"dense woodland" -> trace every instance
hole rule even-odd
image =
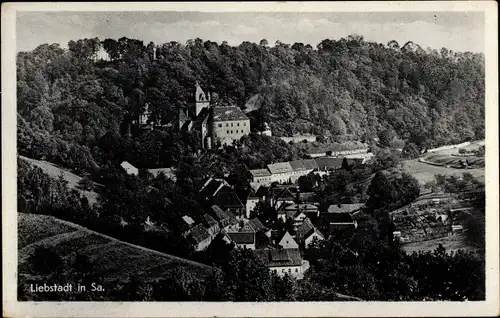
[[[55,44],[44,44],[29,52],[20,52],[17,57],[17,85],[19,138],[19,152],[34,157],[44,157],[77,169],[91,169],[108,159],[97,147],[105,134],[125,139],[119,144],[128,144],[126,155],[134,156],[133,152],[151,142],[149,137],[128,139],[130,117],[138,114],[147,102],[155,118],[166,124],[176,122],[177,109],[191,100],[195,80],[212,93],[214,101],[224,104],[235,104],[249,112],[253,129],[261,129],[263,122],[268,122],[276,136],[311,133],[328,140],[355,140],[368,141],[378,137],[383,145],[399,144],[410,141],[424,147],[484,138],[484,56],[480,54],[451,52],[445,48],[439,50],[424,50],[412,42],[401,45],[394,41],[384,44],[363,41],[363,37],[354,35],[338,40],[324,40],[315,47],[299,43],[289,44],[278,42],[271,48],[265,39],[258,44],[247,42],[234,46],[196,39],[183,43],[145,44],[141,41],[127,38],[100,40],[96,38],[70,41],[66,50]],[[178,146],[177,140],[191,141],[197,136],[179,136],[170,131],[167,139],[173,140],[167,152],[176,147],[191,151],[190,147]],[[101,49],[108,53],[109,61],[96,58]],[[165,155],[159,165],[172,164],[172,159]]]
[[[388,211],[411,202],[419,195],[418,182],[398,169],[400,154],[390,149],[403,146],[403,156],[414,157],[428,147],[484,137],[484,57],[479,54],[425,50],[410,42],[400,47],[394,40],[386,45],[368,42],[356,35],[346,39],[321,41],[316,48],[301,43],[287,44],[279,42],[271,48],[264,39],[258,44],[247,42],[234,46],[195,39],[183,44],[172,42],[157,45],[130,39],[87,39],[69,42],[67,49],[45,44],[30,52],[20,52],[17,59],[18,131],[18,154],[33,158],[46,160],[85,176],[80,186],[99,189],[98,204],[92,206],[75,190],[69,190],[64,178],[54,179],[18,158],[18,199],[20,211],[53,215],[125,241],[201,262],[218,268],[207,282],[200,282],[182,269],[174,269],[171,275],[154,284],[147,284],[132,277],[127,284],[110,283],[106,300],[233,300],[238,301],[339,300],[339,293],[368,300],[451,300],[484,299],[484,258],[465,253],[447,256],[441,248],[433,253],[406,255],[392,239]],[[318,143],[378,140],[374,159],[364,166],[347,166],[323,178],[311,175],[299,179],[301,191],[314,191],[322,206],[339,203],[367,202],[367,210],[358,218],[363,230],[345,241],[326,241],[313,247],[305,257],[311,261],[311,269],[302,281],[273,276],[250,252],[232,249],[216,239],[206,252],[196,253],[182,234],[185,230],[180,216],[189,215],[198,222],[207,209],[195,197],[206,176],[226,177],[238,194],[246,194],[249,187],[247,169],[262,168],[268,163],[304,158],[305,148],[255,133],[267,121],[277,136],[310,133],[318,136]],[[196,79],[219,104],[234,104],[248,111],[254,132],[231,146],[199,152],[199,135],[174,130],[178,109],[190,101]],[[38,267],[52,281],[73,281],[82,275],[92,281],[91,261],[81,255],[73,265],[57,256],[57,251],[39,249],[33,257],[48,260]],[[172,167],[176,169],[177,183],[163,177],[155,178],[143,171],[137,176],[127,175],[117,167],[125,159],[140,168]],[[140,113],[147,102],[154,118],[168,126],[163,130],[139,131],[130,125],[130,119]],[[439,177],[430,186],[449,192],[466,187],[480,187],[468,176],[462,180]],[[484,196],[477,201],[483,216],[469,221],[473,239],[484,246]],[[272,220],[275,212],[259,206],[263,221]],[[149,216],[158,226],[154,231],[144,229],[144,221]],[[53,294],[46,297],[56,300],[74,296]],[[109,60],[98,59],[100,49],[107,52]],[[20,293],[20,299],[34,297]]]

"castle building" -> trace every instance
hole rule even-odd
[[[216,140],[220,141],[221,145],[228,145],[232,144],[234,140],[238,140],[242,137],[250,133],[250,120],[239,107],[233,106],[212,106],[210,96],[204,92],[198,82],[196,82],[195,97],[193,103],[188,104],[188,108],[179,108],[178,125],[178,129],[188,131],[199,131],[203,149],[209,149],[214,145]]]

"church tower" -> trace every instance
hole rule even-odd
[[[191,106],[192,115],[193,117],[197,117],[204,108],[209,108],[210,106],[210,96],[203,91],[198,81],[196,81],[195,88],[196,88],[195,95],[195,101]]]

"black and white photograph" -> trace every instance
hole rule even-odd
[[[77,303],[83,310],[59,315],[108,315],[98,309],[101,302],[170,304],[240,304],[234,315],[260,315],[244,309],[249,303],[267,305],[320,303],[356,307],[370,302],[444,304],[452,306],[477,306],[490,314],[498,313],[498,78],[496,37],[491,32],[491,13],[496,27],[497,3],[480,1],[461,11],[458,1],[438,6],[416,1],[409,8],[370,10],[371,3],[341,3],[319,10],[306,3],[270,3],[259,11],[259,3],[241,3],[232,11],[230,4],[186,3],[170,10],[166,3],[135,4],[135,10],[120,2],[89,10],[50,6],[44,9],[17,8],[2,41],[13,38],[9,62],[2,51],[2,66],[8,63],[10,72],[2,71],[2,83],[9,81],[11,99],[2,101],[2,141],[2,152],[3,198],[12,202],[2,206],[4,244],[11,252],[9,290],[12,316],[36,315],[37,311],[19,312],[16,306]],[[314,309],[294,314],[299,316],[348,315],[340,310],[315,314]],[[152,315],[183,316],[161,311]],[[2,26],[8,9],[2,4]],[[227,315],[220,306],[213,315]],[[149,316],[148,312],[136,311],[135,316]]]

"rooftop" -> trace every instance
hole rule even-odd
[[[346,213],[344,212],[351,213],[359,210],[366,204],[362,203],[356,203],[354,204],[339,204],[331,205],[328,209],[328,213]]]
[[[349,213],[345,212],[341,213],[323,213],[322,216],[323,220],[324,220],[329,223],[350,223],[354,224],[354,221],[352,217]]]
[[[213,120],[214,122],[221,121],[232,121],[245,120],[249,120],[249,119],[243,112],[239,107],[233,106],[229,106],[227,107],[214,107],[213,110]]]
[[[244,206],[234,191],[225,191],[223,192],[219,192],[216,197],[214,203],[218,206],[224,209],[227,208],[240,208]]]
[[[315,160],[313,159],[304,159],[306,160],[302,160],[302,162],[304,166],[307,170],[313,170],[318,168],[318,166]]]
[[[284,211],[299,210],[306,212],[317,212],[319,208],[314,205],[310,204],[291,204],[284,207]]]
[[[309,218],[305,218],[302,224],[297,227],[296,234],[297,240],[302,241],[306,239],[308,237],[313,233],[317,233],[318,235],[324,239],[324,235],[317,229],[316,228],[310,220]]]
[[[254,170],[250,170],[250,174],[251,173],[253,177],[260,177],[271,176],[271,174],[268,169],[252,169]]]
[[[210,235],[207,230],[202,224],[198,224],[191,229],[190,234],[197,243],[199,243],[209,238],[211,236]]]
[[[292,172],[294,171],[292,167],[289,162],[280,162],[282,163],[277,163],[268,165],[268,167],[269,171],[273,174],[287,173]]]
[[[215,215],[218,220],[221,221],[228,219],[235,219],[235,217],[231,212],[222,210],[219,206],[215,205],[214,204],[211,208]]]
[[[254,244],[255,242],[255,237],[254,233],[244,232],[235,232],[231,233],[228,233],[228,235],[232,241],[236,244]]]
[[[320,169],[337,169],[342,167],[343,158],[323,157],[319,157],[321,158],[316,158],[314,159],[317,165]]]
[[[302,266],[302,258],[299,249],[261,249],[259,250],[254,250],[255,255],[268,267],[291,266]]]
[[[255,218],[254,218],[250,220],[249,221],[250,226],[257,232],[258,231],[265,231],[267,229],[256,216]]]
[[[209,226],[207,227],[210,227],[216,225],[217,225],[217,221],[215,221],[215,219],[211,216],[208,214],[204,214],[203,217],[204,222]]]
[[[302,160],[294,160],[289,162],[290,165],[294,171],[302,171],[306,170],[306,167],[304,165]]]

